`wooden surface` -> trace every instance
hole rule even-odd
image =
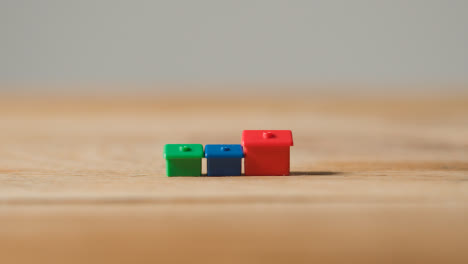
[[[236,97],[187,96],[179,98],[169,96],[113,97],[32,97],[0,96],[0,263],[321,263],[468,263],[468,96],[347,96],[303,95],[289,98],[267,98],[246,101]],[[164,143],[239,143],[242,129],[293,129],[295,145],[291,150],[291,176],[287,177],[166,178],[162,150]]]

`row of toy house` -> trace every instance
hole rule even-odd
[[[289,175],[290,171],[290,147],[293,146],[292,132],[289,130],[243,130],[241,144],[207,144],[204,149],[202,144],[166,144],[164,148],[164,157],[166,160],[166,168],[167,176],[202,176],[202,164],[201,160],[204,156],[207,160],[207,176],[238,176],[242,175],[242,158],[244,161],[244,176],[282,176]]]

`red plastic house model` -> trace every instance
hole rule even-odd
[[[290,171],[290,146],[293,146],[292,132],[289,130],[244,130],[242,134],[242,144],[244,151],[244,156],[245,176],[255,176],[272,175],[276,176],[285,175],[289,175]]]

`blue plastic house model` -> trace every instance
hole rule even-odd
[[[207,176],[241,176],[241,161],[244,155],[242,146],[238,144],[233,145],[215,144],[210,145],[205,145],[205,156],[207,159]]]

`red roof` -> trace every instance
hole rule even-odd
[[[251,146],[293,146],[293,141],[292,134],[291,130],[244,130],[242,134],[242,139],[241,144],[246,147]]]

